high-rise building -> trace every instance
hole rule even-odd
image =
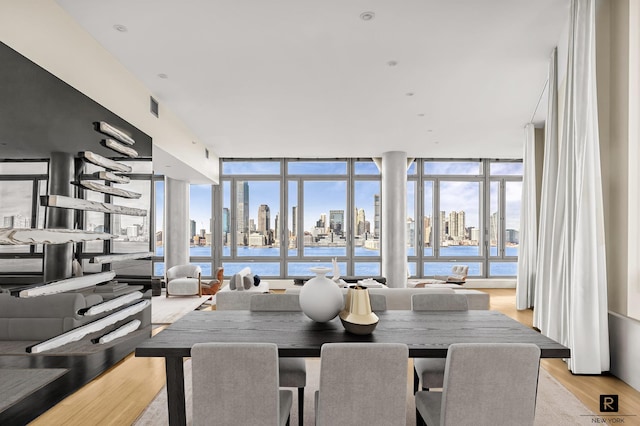
[[[412,218],[408,217],[406,221],[406,234],[407,242],[411,247],[415,246],[415,222]]]
[[[239,181],[236,186],[236,200],[237,206],[236,210],[237,218],[236,216],[237,226],[237,245],[247,245],[248,241],[248,236],[250,231],[249,212],[249,183],[245,181]]]
[[[446,212],[444,211],[440,211],[439,222],[440,227],[439,231],[440,235],[440,241],[446,241],[448,233],[447,226]]]
[[[192,219],[191,221],[190,219],[190,239],[192,239],[195,235],[196,237],[196,221]]]
[[[456,241],[464,240],[466,236],[465,219],[465,211],[453,211],[449,214],[448,233],[449,237]]]
[[[490,232],[489,237],[491,246],[492,245],[497,245],[498,243],[498,214],[499,213],[495,212],[491,214],[490,219]]]
[[[424,242],[425,246],[431,246],[431,238],[432,224],[432,220],[431,216],[424,216],[423,220],[424,234]]]
[[[225,207],[222,212],[222,232],[227,235],[230,231],[230,213],[229,208]]]
[[[297,211],[297,206],[293,206],[292,209],[291,224],[292,222],[291,235],[293,235],[293,236],[297,235],[298,222]]]
[[[375,238],[380,238],[381,220],[381,200],[379,194],[374,194],[374,228],[373,233]]]
[[[119,214],[115,214],[111,216],[112,218],[112,226],[111,233],[118,235],[122,235],[122,228],[121,215]]]
[[[364,235],[366,232],[366,223],[365,210],[361,208],[362,209],[356,209],[356,235]]]
[[[331,231],[336,234],[342,235],[345,229],[344,226],[344,210],[330,210],[329,215],[329,226]]]
[[[266,236],[268,232],[271,228],[270,227],[270,210],[269,206],[265,204],[261,204],[258,209],[257,230],[258,233]]]
[[[275,216],[274,221],[274,227],[275,231],[274,242],[277,241],[279,241],[281,237],[280,228],[281,226],[280,221],[279,214],[278,212]]]

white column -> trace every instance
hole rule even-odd
[[[382,210],[381,239],[382,275],[386,277],[388,286],[396,288],[406,287],[407,279],[406,202],[407,170],[407,156],[405,152],[395,151],[383,153],[382,160],[381,176],[382,184],[381,204]]]
[[[164,241],[165,271],[173,266],[189,263],[189,183],[184,181],[173,179],[165,176],[164,233],[163,237]]]

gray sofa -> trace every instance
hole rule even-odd
[[[369,288],[370,294],[380,294],[386,297],[387,310],[411,310],[411,297],[413,294],[436,293],[451,293],[462,294],[466,296],[470,310],[490,310],[490,294],[478,290],[457,288],[458,289],[440,288]],[[216,310],[248,310],[251,296],[257,292],[232,292],[218,292],[216,296]],[[286,294],[298,294],[301,288],[300,286],[285,289]],[[347,289],[343,287],[342,291],[346,294]]]
[[[78,311],[103,301],[103,297],[97,294],[68,293],[56,294],[31,298],[21,298],[15,297],[3,292],[0,296],[0,340],[45,340],[65,332],[96,319],[95,317],[88,319],[78,315]]]

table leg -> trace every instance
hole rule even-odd
[[[184,378],[183,357],[165,357],[165,363],[167,386],[167,394],[169,421],[169,425],[174,426],[186,426],[185,390]]]

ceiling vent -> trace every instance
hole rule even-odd
[[[159,105],[157,101],[152,97],[150,97],[150,111],[154,116],[159,117]]]

